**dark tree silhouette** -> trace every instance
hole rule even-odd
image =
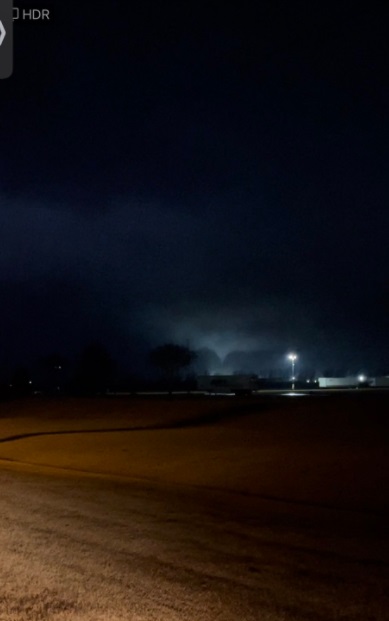
[[[95,342],[86,346],[81,355],[76,381],[76,386],[83,392],[95,394],[98,393],[104,393],[109,387],[114,375],[115,365],[109,353],[105,347],[99,343]]]
[[[26,396],[31,393],[32,388],[31,381],[28,369],[25,367],[20,366],[15,369],[10,383],[11,393],[17,396]]]
[[[60,353],[53,353],[41,359],[41,365],[44,371],[45,375],[44,381],[45,387],[52,391],[58,392],[63,389],[64,370],[67,365],[67,361]]]
[[[179,379],[180,373],[183,369],[188,367],[195,360],[196,356],[195,352],[184,346],[183,346],[170,343],[159,346],[150,352],[150,362],[161,371],[170,384]]]

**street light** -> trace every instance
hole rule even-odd
[[[296,380],[295,379],[295,373],[294,375],[295,369],[295,363],[298,357],[295,353],[291,353],[288,355],[288,359],[291,361],[292,365],[292,381]]]

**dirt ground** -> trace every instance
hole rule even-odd
[[[184,397],[178,398],[143,398],[48,401],[44,399],[2,405],[0,409],[0,459],[17,462],[132,478],[145,479],[166,483],[206,487],[311,504],[372,511],[385,511],[389,509],[388,396],[379,394],[353,393],[352,394],[296,399],[262,397],[241,399]]]

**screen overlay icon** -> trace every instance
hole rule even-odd
[[[12,0],[1,0],[0,7],[0,79],[8,78],[12,75],[13,69],[13,4]]]

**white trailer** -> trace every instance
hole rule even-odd
[[[330,377],[319,377],[318,380],[319,388],[340,388],[357,387],[361,383],[357,376],[347,376],[338,378]]]
[[[197,386],[198,390],[211,394],[224,394],[247,395],[252,393],[259,388],[258,377],[254,375],[199,375],[197,378]]]

